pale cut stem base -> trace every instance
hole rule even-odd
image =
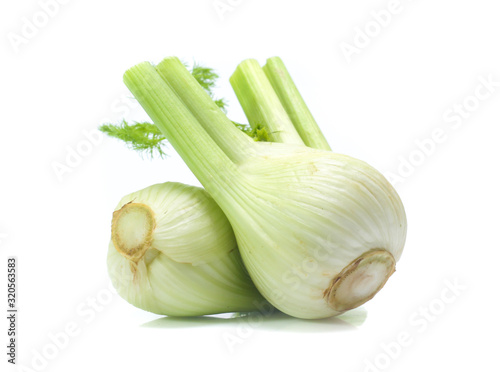
[[[133,263],[137,263],[146,253],[151,246],[153,232],[155,228],[155,220],[153,210],[147,205],[140,203],[131,203],[133,202],[124,205],[121,209],[117,210],[113,213],[112,226],[112,240],[116,250],[122,255]]]
[[[338,275],[333,278],[331,283],[325,292],[324,296],[329,306],[336,311],[342,312],[356,308],[374,297],[377,292],[384,286],[388,279],[395,271],[395,260],[392,254],[384,249],[373,249],[366,252],[354,260],[341,271]]]

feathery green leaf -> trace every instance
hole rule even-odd
[[[141,153],[147,152],[153,158],[156,152],[162,159],[166,154],[164,151],[164,146],[166,146],[166,141],[165,137],[155,125],[147,122],[137,122],[133,124],[129,124],[125,119],[119,124],[104,124],[99,127],[100,131],[110,136],[124,141],[128,146],[130,148]]]

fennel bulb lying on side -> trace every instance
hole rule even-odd
[[[224,212],[232,226],[247,270],[262,295],[281,311],[299,318],[322,318],[336,315],[360,305],[373,297],[382,287],[395,270],[395,263],[401,257],[406,235],[406,218],[401,200],[394,189],[381,173],[362,161],[328,151],[309,148],[299,144],[265,143],[255,142],[233,126],[203,90],[192,83],[194,79],[177,58],[167,58],[156,67],[147,62],[140,63],[127,71],[124,76],[125,83],[152,119]]]
[[[232,228],[223,212],[203,188],[171,182],[151,186],[130,194],[121,199],[113,214],[112,225],[112,236],[108,251],[108,270],[111,280],[119,295],[134,306],[158,314],[176,316],[193,316],[229,312],[257,310],[265,301],[253,284],[243,265]]]

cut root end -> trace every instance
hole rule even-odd
[[[112,241],[117,251],[132,262],[137,263],[146,253],[151,246],[153,232],[155,228],[155,222],[154,213],[150,207],[141,203],[129,203],[124,205],[121,209],[117,210],[113,213],[112,226]]]
[[[373,249],[366,252],[357,258],[348,265],[334,278],[325,293],[325,297],[330,307],[337,311],[342,312],[356,308],[374,297],[377,292],[384,286],[388,279],[395,271],[395,260],[392,254],[384,249]]]

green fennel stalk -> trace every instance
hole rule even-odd
[[[159,129],[154,124],[147,122],[138,122],[130,123],[127,119],[124,119],[118,124],[109,123],[100,125],[99,130],[111,137],[122,141],[131,149],[141,154],[146,154],[153,159],[156,156],[162,158],[166,156],[167,139]],[[205,67],[195,63],[191,70],[191,74],[197,82],[223,112],[227,112],[227,104],[224,98],[216,98],[213,91],[219,76],[214,69]],[[270,139],[266,129],[263,125],[256,124],[253,128],[246,124],[232,122],[238,129],[245,133],[255,141],[269,141]]]

